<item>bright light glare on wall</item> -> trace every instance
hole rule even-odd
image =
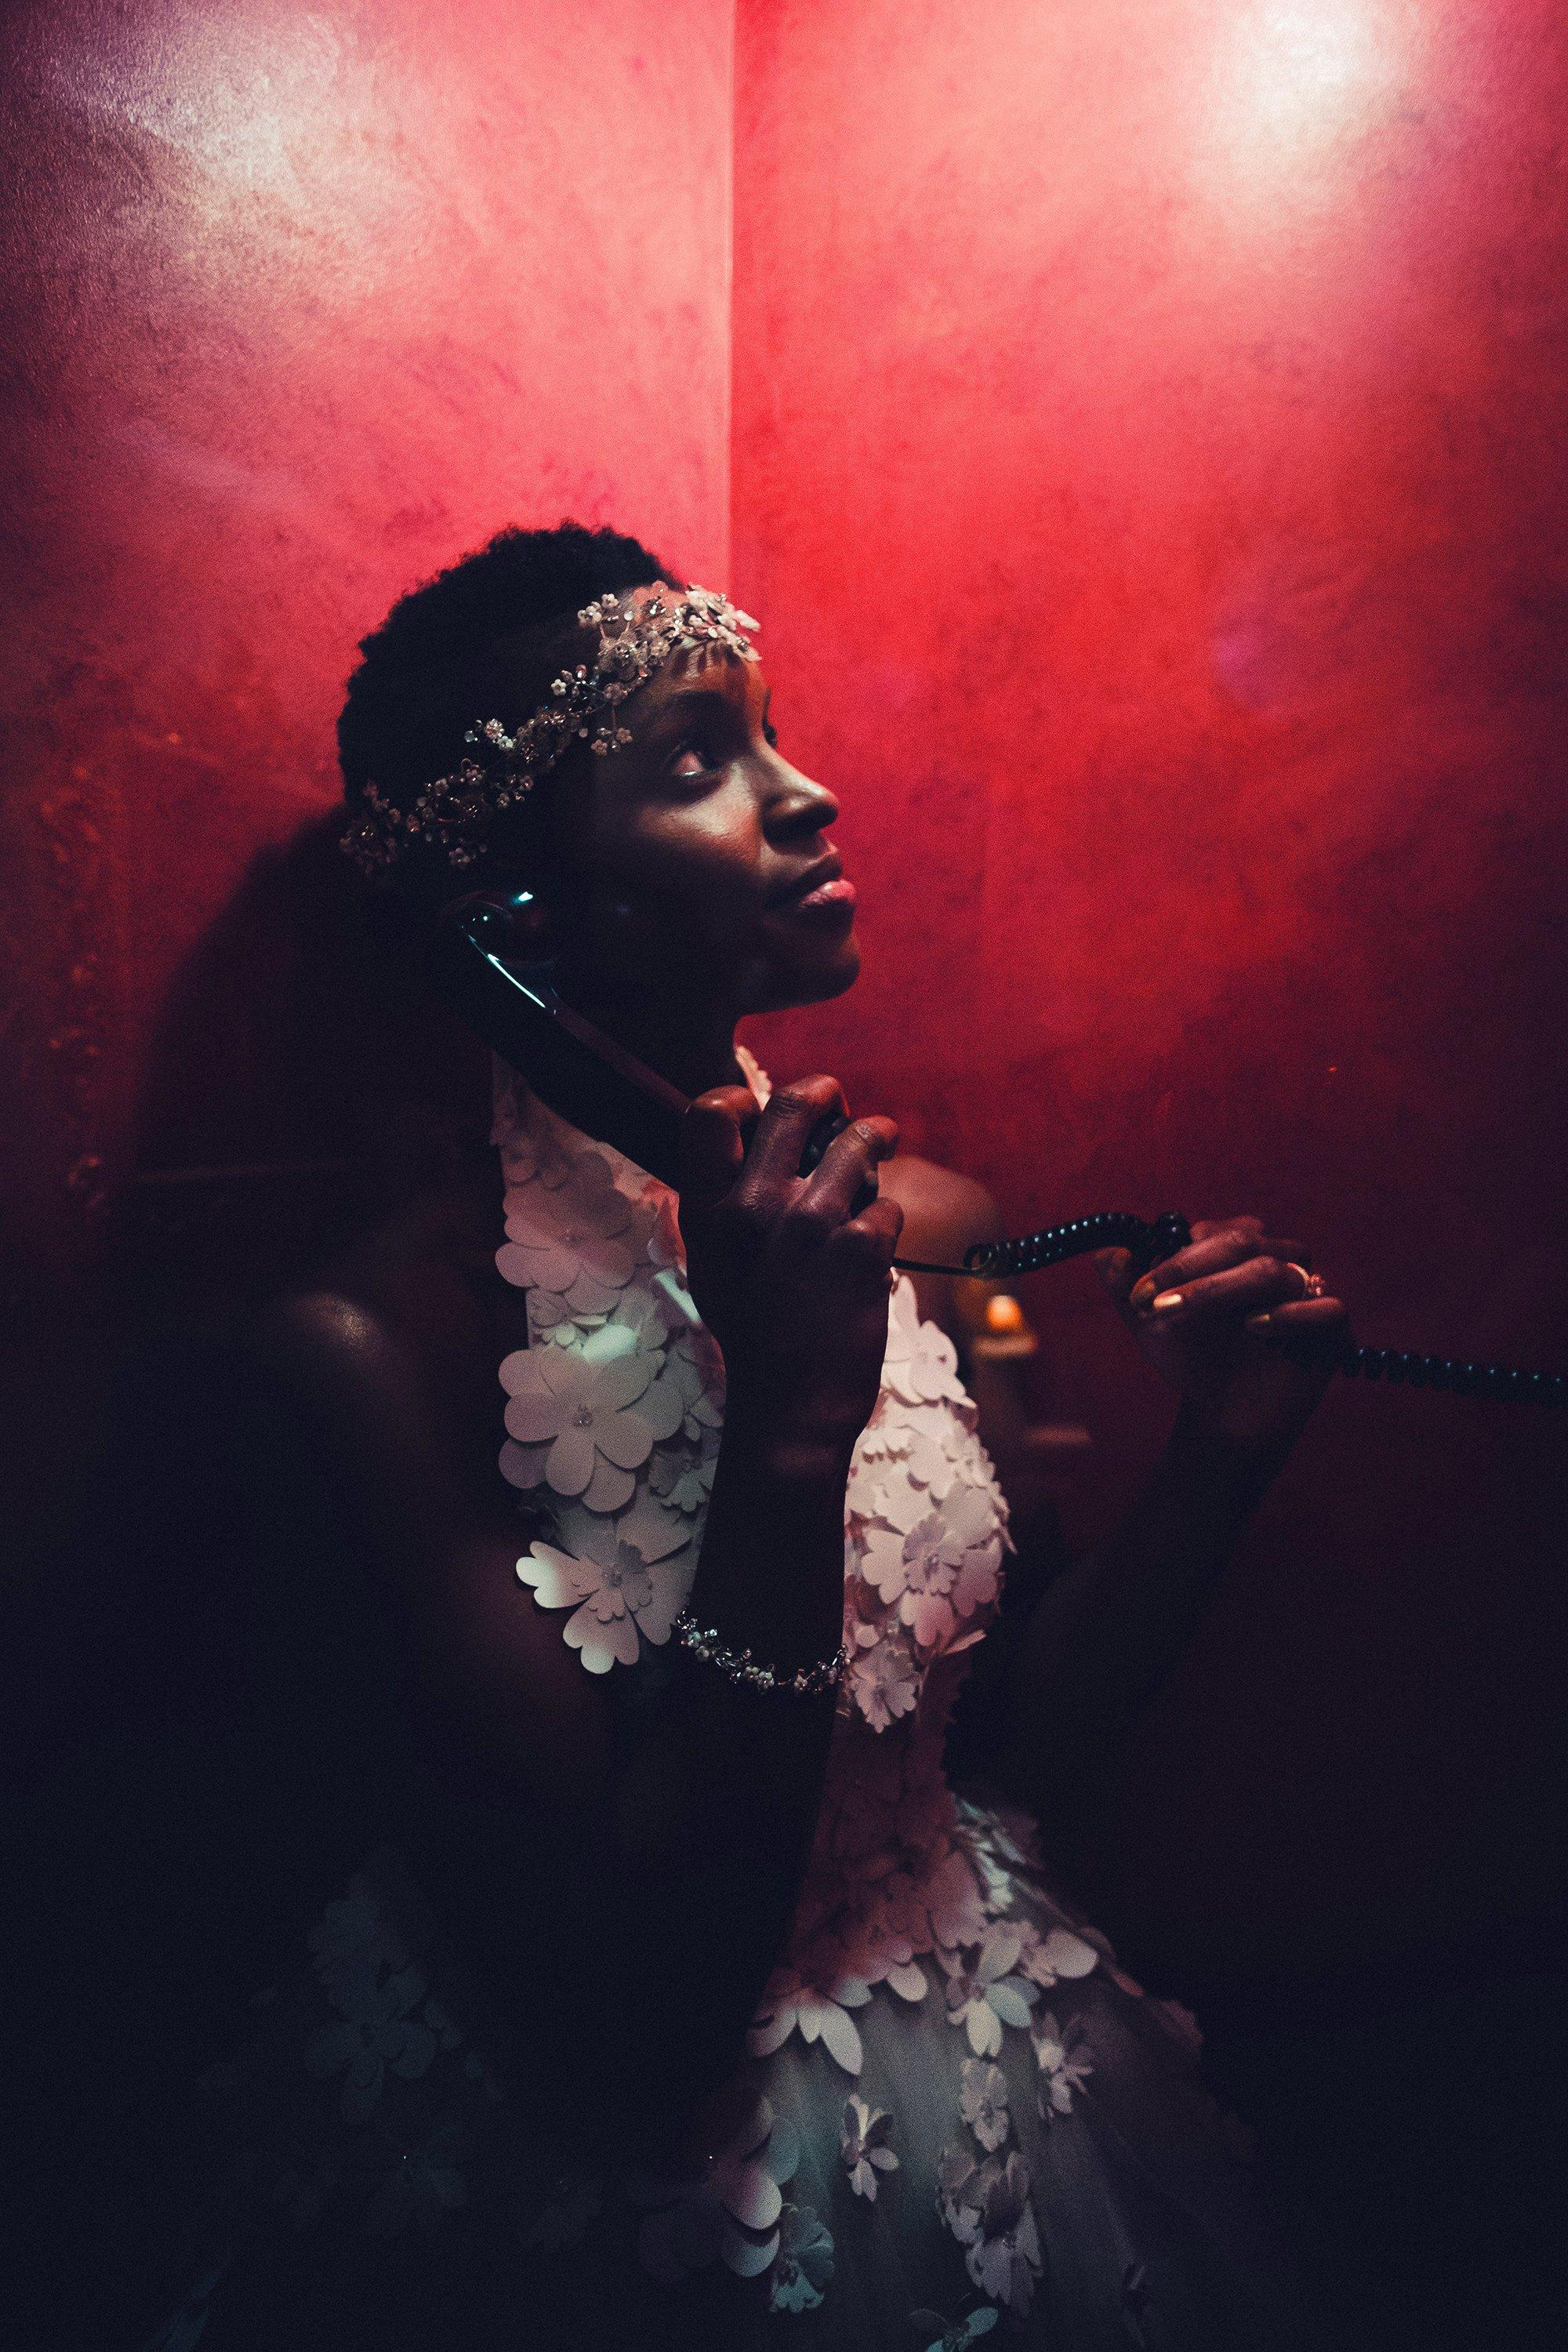
[[[154,41],[133,23],[106,53],[97,74],[79,78],[69,92],[71,101],[190,158],[205,178],[205,194],[191,199],[196,210],[214,215],[237,197],[258,194],[291,196],[299,188],[294,159],[302,144],[342,135],[331,106],[338,48],[331,26],[305,16],[278,26],[216,8],[179,19]]]
[[[1324,178],[1338,152],[1350,156],[1359,135],[1383,117],[1409,83],[1409,42],[1405,12],[1378,0],[1280,0],[1280,4],[1238,10],[1223,28],[1205,102],[1204,163],[1208,173],[1226,181],[1230,197],[1267,194],[1271,202],[1290,194],[1307,203],[1328,193]]]

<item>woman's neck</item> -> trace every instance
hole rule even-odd
[[[643,997],[633,1003],[573,988],[567,1001],[632,1054],[690,1097],[719,1086],[746,1084],[734,1050],[735,1013],[714,1005],[674,1005]]]

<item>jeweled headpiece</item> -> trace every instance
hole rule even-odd
[[[619,721],[620,706],[658,670],[671,662],[706,659],[715,648],[751,661],[758,657],[745,633],[759,625],[721,595],[691,584],[683,590],[661,582],[594,600],[577,614],[579,625],[599,631],[594,661],[564,669],[552,680],[548,697],[512,733],[494,717],[468,729],[465,740],[476,749],[452,772],[423,786],[407,809],[397,808],[371,780],[361,788],[359,811],[342,839],[342,848],[367,875],[380,872],[422,845],[460,869],[478,861],[492,817],[518,802],[582,739],[599,755],[632,741],[631,731]]]

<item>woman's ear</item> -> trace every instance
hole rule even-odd
[[[437,917],[437,927],[450,923],[464,908],[483,906],[499,909],[504,916],[505,955],[521,965],[554,961],[559,956],[568,928],[542,893],[516,884],[498,881],[447,898]]]

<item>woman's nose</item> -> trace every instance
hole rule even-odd
[[[774,751],[769,762],[768,798],[763,814],[770,829],[793,834],[805,830],[822,830],[835,823],[840,811],[835,794],[826,786],[805,775]]]

